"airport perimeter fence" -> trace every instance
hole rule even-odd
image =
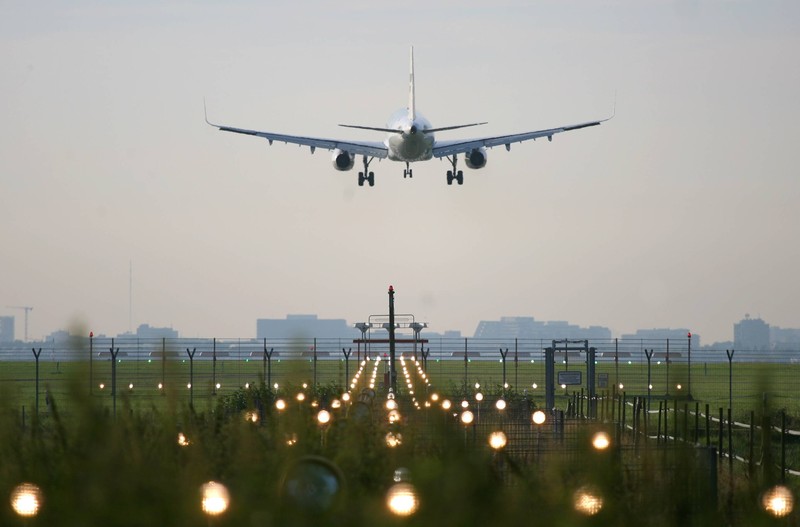
[[[554,347],[556,382],[555,407],[572,413],[586,413],[589,384],[586,350],[594,350],[594,388],[600,409],[613,394],[647,398],[650,410],[658,401],[685,398],[732,410],[735,418],[744,417],[755,407],[762,407],[765,396],[773,408],[785,408],[792,419],[800,417],[800,349],[763,351],[691,349],[690,339],[671,340],[614,339],[579,341],[559,341],[536,339],[397,339],[396,358],[417,359],[429,379],[424,389],[468,397],[474,393],[523,395],[542,407],[545,401],[545,348]],[[94,337],[30,344],[17,343],[0,345],[0,388],[14,404],[29,404],[47,391],[56,396],[67,393],[68,380],[95,396],[124,393],[134,399],[153,398],[171,391],[195,402],[263,381],[270,385],[349,385],[362,360],[389,357],[389,341],[334,338],[260,339],[158,339]],[[378,391],[389,387],[388,361],[382,361],[376,381]],[[405,382],[400,382],[400,392],[406,390]]]
[[[478,415],[474,426],[465,428],[465,442],[484,442],[490,427],[503,426],[525,462],[537,451],[557,448],[565,435],[581,433],[581,424],[609,424],[618,441],[630,449],[686,443],[714,448],[720,457],[719,465],[742,466],[751,472],[760,461],[761,443],[767,441],[782,475],[800,476],[800,350],[771,351],[691,350],[689,340],[622,340],[557,341],[534,339],[471,339],[401,340],[396,345],[399,396],[408,395],[413,390],[418,401],[429,401],[432,393],[451,398],[455,412],[465,400]],[[389,344],[383,341],[366,344],[358,339],[150,339],[105,338],[75,339],[61,343],[0,345],[0,406],[21,411],[23,421],[33,413],[48,413],[51,400],[59,401],[62,410],[76,391],[115,409],[120,398],[138,406],[160,405],[170,397],[202,409],[213,408],[220,397],[264,383],[290,397],[305,384],[308,390],[349,387],[361,365],[365,366],[353,392],[361,391],[369,374],[375,374],[375,392],[383,399],[389,385]],[[546,408],[545,351],[554,347],[556,380],[570,383],[555,386],[555,408]],[[546,409],[549,416],[546,427],[531,426],[530,411],[539,408]],[[594,354],[594,399],[589,394],[587,352],[590,348]],[[509,402],[508,410],[500,413],[493,405],[501,398]]]

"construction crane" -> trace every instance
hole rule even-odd
[[[28,342],[28,322],[29,312],[34,308],[29,306],[7,306],[7,308],[12,309],[19,309],[24,310],[24,332],[25,342]]]

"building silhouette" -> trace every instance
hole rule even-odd
[[[734,348],[738,350],[768,350],[771,348],[770,341],[770,326],[760,318],[750,318],[750,314],[746,314],[744,319],[739,322],[734,324]]]
[[[14,326],[15,318],[12,316],[2,316],[0,319],[0,342],[7,343],[14,342],[15,338],[14,330]]]
[[[256,334],[258,339],[287,339],[316,337],[325,338],[346,338],[351,339],[360,337],[360,332],[351,326],[343,319],[320,319],[315,315],[308,315],[296,314],[294,315],[287,315],[285,319],[257,319],[257,328]]]
[[[583,328],[564,321],[538,321],[531,317],[502,317],[497,321],[480,321],[474,334],[474,338],[497,339],[506,339],[511,338],[551,340],[556,339],[611,339],[611,330],[601,326],[591,326],[587,328]]]

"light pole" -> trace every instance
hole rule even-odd
[[[365,357],[369,356],[367,348],[366,340],[366,334],[369,330],[371,328],[371,324],[367,322],[354,323],[354,327],[360,330],[362,334],[362,342],[364,343],[365,351]],[[359,362],[361,361],[360,352],[360,344],[357,348],[357,361]]]
[[[414,360],[416,361],[418,360],[417,351],[417,343],[419,342],[422,329],[427,328],[427,323],[412,322],[409,326],[414,332],[415,337],[414,342],[414,350],[413,348]]]
[[[397,392],[396,380],[395,349],[395,323],[394,300],[394,290],[392,285],[390,285],[388,290],[389,300],[389,322],[388,326],[389,336],[390,371],[390,384],[392,392],[396,394]]]

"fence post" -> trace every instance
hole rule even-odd
[[[216,381],[216,364],[217,360],[216,349],[216,338],[213,338],[212,345],[212,394],[217,396]]]
[[[345,349],[343,346],[342,351],[345,358],[345,381],[344,385],[346,386],[350,383],[349,374],[349,358],[352,352],[352,348]]]
[[[194,408],[193,407],[193,391],[194,387],[193,374],[193,358],[197,348],[193,348],[191,352],[188,347],[186,349],[187,355],[189,356],[190,362],[190,380],[189,385],[190,403],[190,407]]]
[[[515,389],[518,389],[519,385],[518,376],[518,340],[519,339],[515,338],[515,351],[514,355],[515,377],[515,384],[514,382]]]
[[[732,410],[730,407],[728,410],[728,436],[729,458],[729,466],[732,471],[733,461],[734,455],[732,443]]]
[[[781,483],[785,485],[786,465],[786,449],[785,440],[787,432],[786,427],[786,412],[784,408],[781,412]]]
[[[114,348],[114,338],[112,338],[111,347],[110,349],[112,365],[112,392],[113,408],[113,412],[114,418],[116,415],[116,372],[117,356],[119,352],[119,348]]]
[[[265,369],[265,376],[267,380],[267,385],[269,389],[272,389],[271,376],[271,357],[274,351],[274,348],[267,349],[266,342],[266,337],[263,340],[263,366]]]
[[[506,348],[504,352],[503,348],[500,348],[500,352],[502,361],[502,370],[503,388],[503,392],[505,396],[506,385],[507,387],[506,376],[506,359],[508,352],[508,348]]]
[[[719,437],[718,439],[719,455],[720,459],[722,458],[724,449],[723,439],[724,435],[724,420],[723,409],[721,406],[719,409],[719,428],[718,432]]]
[[[468,387],[467,389],[468,383],[468,339],[464,337],[464,378],[463,382],[464,394],[468,393]]]
[[[42,349],[43,348],[39,348],[38,351],[34,348],[31,349],[35,358],[35,407],[36,415],[38,418],[39,408],[39,359]]]
[[[728,358],[729,362],[729,408],[732,408],[732,360],[735,350],[732,349],[728,350],[726,348],[726,354]]]
[[[90,332],[89,337],[89,345],[90,343],[89,350],[89,394],[92,395],[93,391],[93,332]]]
[[[749,443],[748,468],[748,475],[752,478],[754,470],[754,441],[755,423],[754,425],[755,416],[754,411],[751,410],[750,415]]]

